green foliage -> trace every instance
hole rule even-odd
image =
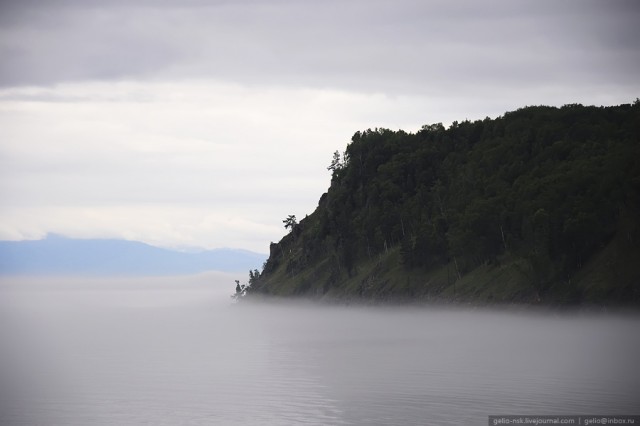
[[[542,106],[522,108],[495,119],[455,122],[447,129],[441,124],[426,125],[415,134],[385,129],[366,130],[354,134],[341,160],[337,150],[328,169],[332,171],[331,185],[315,212],[300,223],[299,229],[274,246],[265,267],[266,274],[256,281],[262,289],[284,261],[289,279],[295,279],[316,268],[326,285],[314,291],[325,293],[360,274],[359,268],[398,248],[398,263],[407,271],[432,269],[454,264],[457,277],[483,265],[497,265],[504,256],[510,256],[529,279],[534,292],[541,298],[558,283],[568,282],[598,250],[611,240],[617,229],[621,208],[632,209],[636,217],[640,217],[637,205],[628,200],[640,198],[640,102],[613,107],[589,107],[573,104],[559,108]],[[289,216],[284,227],[296,227],[295,216]],[[308,284],[305,291],[312,291],[314,284]]]
[[[283,221],[285,229],[290,229],[292,232],[293,230],[297,224],[297,220],[295,215],[290,215],[284,220]]]
[[[260,277],[260,272],[256,269],[252,270],[249,271],[249,279],[248,286],[250,287],[256,283]]]
[[[340,153],[336,150],[333,155],[332,161],[331,162],[327,169],[328,170],[332,172],[332,176],[334,176],[338,175],[341,170],[343,170],[346,165],[347,161],[347,158],[343,162],[341,159]]]

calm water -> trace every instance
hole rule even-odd
[[[567,414],[640,413],[640,319],[609,314],[540,314],[475,310],[351,308],[276,305],[264,306],[230,306],[228,294],[234,289],[233,277],[213,274],[180,279],[126,280],[0,280],[0,425],[277,425],[300,424],[337,425],[485,425],[490,414]]]

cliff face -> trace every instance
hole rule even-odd
[[[415,134],[379,129],[355,133],[343,156],[336,155],[331,163],[332,179],[328,192],[321,197],[317,209],[298,224],[277,244],[273,244],[262,274],[253,283],[251,292],[284,296],[297,295],[322,298],[403,300],[428,299],[489,302],[595,303],[637,303],[640,299],[640,274],[635,264],[640,258],[640,101],[614,107],[526,107],[494,119],[452,124],[447,130],[440,124],[425,126]]]

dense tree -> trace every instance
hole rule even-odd
[[[536,291],[542,294],[554,284],[575,274],[595,252],[611,239],[617,228],[621,210],[630,209],[640,217],[636,200],[640,199],[640,100],[633,104],[610,107],[588,107],[572,104],[560,108],[540,106],[522,108],[494,119],[455,122],[447,129],[440,123],[424,126],[414,134],[386,129],[365,130],[354,133],[342,158],[337,150],[328,168],[332,173],[331,187],[322,198],[316,211],[301,223],[299,235],[289,235],[280,242],[280,247],[303,241],[297,265],[329,265],[323,260],[332,259],[333,280],[351,276],[360,264],[399,246],[400,260],[406,269],[427,268],[454,262],[460,274],[485,263],[493,263],[506,254],[520,257],[528,262]],[[266,265],[273,267],[284,255],[284,250],[275,250]],[[288,216],[284,228],[296,228],[295,216]],[[260,284],[268,275],[254,280]]]

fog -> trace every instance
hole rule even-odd
[[[429,307],[346,307],[287,302],[232,304],[229,296],[235,288],[235,276],[214,273],[182,278],[115,279],[0,279],[0,425],[90,425],[179,424],[201,425],[371,424],[486,424],[489,414],[594,414],[638,412],[640,341],[638,316],[613,313],[566,313],[555,311]]]

